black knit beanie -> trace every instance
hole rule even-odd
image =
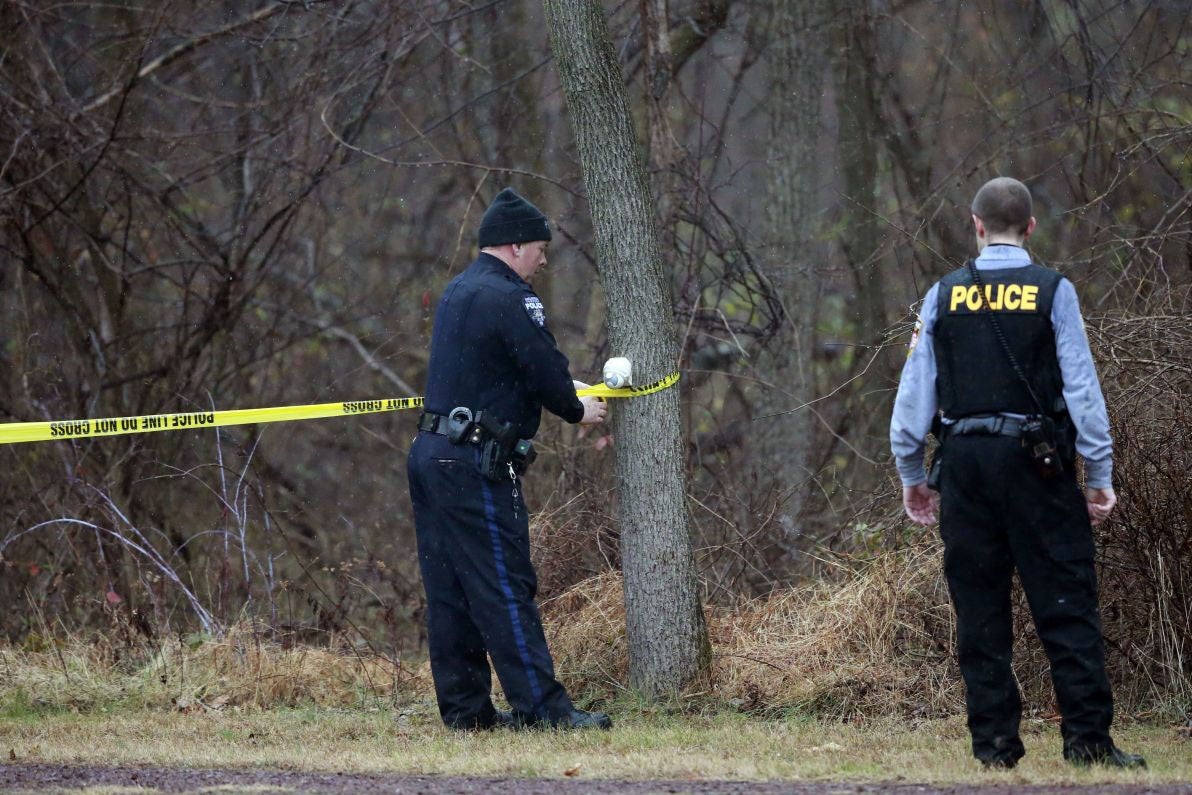
[[[548,220],[541,211],[510,188],[505,188],[496,197],[484,213],[479,229],[478,237],[480,248],[516,243],[523,243],[535,241],[551,241],[552,235]]]

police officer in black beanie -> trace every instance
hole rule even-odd
[[[420,566],[427,599],[428,640],[432,671],[441,717],[448,727],[465,730],[498,727],[611,728],[606,714],[576,710],[563,686],[556,680],[535,600],[537,581],[531,558],[521,473],[528,464],[527,444],[537,432],[543,407],[570,423],[602,423],[607,405],[594,397],[579,398],[566,360],[549,329],[543,304],[530,285],[533,278],[546,264],[546,248],[552,236],[548,220],[534,205],[506,187],[485,211],[479,230],[480,256],[445,288],[435,316],[423,412],[407,463],[415,519]],[[512,710],[498,712],[491,699],[490,656]]]
[[[1142,757],[1117,749],[1110,735],[1114,704],[1106,672],[1098,606],[1092,526],[1106,520],[1117,501],[1112,484],[1112,445],[1107,414],[1072,282],[1035,262],[1024,246],[1036,226],[1029,189],[1017,180],[1000,176],[981,186],[970,208],[979,256],[941,279],[924,297],[919,324],[898,388],[890,434],[909,518],[924,525],[934,523],[938,507],[946,578],[956,614],[958,661],[964,680],[973,755],[988,768],[1012,769],[1025,752],[1019,733],[1021,702],[1011,663],[1012,644],[1011,581],[1017,570],[1051,667],[1052,680],[1062,716],[1063,757],[1072,763],[1134,768],[1146,766]],[[933,425],[940,442],[930,479],[924,470],[924,442]],[[1074,455],[1085,459],[1085,489],[1077,486]]]

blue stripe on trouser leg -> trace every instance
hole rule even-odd
[[[534,703],[534,714],[540,713],[543,707],[541,690],[536,673],[534,670],[518,610],[518,605],[510,583],[501,541],[500,529],[497,522],[492,494],[489,484],[485,481],[482,486],[486,522],[492,543],[494,561],[501,590],[505,598],[517,649],[530,687]]]

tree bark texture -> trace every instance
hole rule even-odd
[[[816,246],[816,228],[820,201],[817,143],[821,133],[821,101],[824,76],[824,0],[771,0],[770,44],[767,48],[771,139],[766,222],[766,268],[784,302],[785,322],[768,355],[762,358],[763,377],[773,385],[760,402],[760,415],[790,410],[813,399],[815,387],[813,357],[815,344],[821,246]],[[760,438],[759,464],[766,476],[793,489],[781,520],[789,544],[801,534],[798,517],[811,473],[808,465],[814,430],[812,409],[802,408],[769,421]]]
[[[836,0],[837,45],[833,65],[835,74],[839,161],[844,187],[843,211],[845,235],[841,243],[847,261],[854,275],[858,299],[854,314],[858,341],[865,346],[878,345],[886,328],[885,275],[879,250],[882,240],[876,214],[879,142],[876,47],[872,10],[868,1]]]
[[[595,0],[544,0],[551,44],[562,81],[582,163],[595,232],[598,267],[607,298],[611,352],[632,359],[636,384],[647,383],[675,371],[677,352],[670,287],[659,248],[654,209],[641,149],[632,121],[626,90],[601,5]],[[684,489],[684,469],[678,388],[615,404],[613,411],[631,686],[652,697],[674,694],[709,664],[710,648],[699,595]]]
[[[840,247],[853,276],[856,297],[846,315],[859,351],[851,364],[850,375],[867,368],[874,378],[896,380],[902,357],[876,354],[887,333],[887,300],[886,275],[888,267],[882,221],[883,209],[879,207],[879,155],[883,153],[880,99],[878,81],[876,16],[871,0],[834,0],[835,52],[833,59],[838,135],[838,168],[844,194],[841,201]],[[847,421],[854,431],[852,444],[866,456],[878,458],[888,447],[887,425],[893,395],[865,388]]]
[[[673,76],[668,20],[668,0],[640,0],[639,9],[645,43],[644,52],[644,93],[647,111],[650,162],[655,170],[656,221],[665,267],[668,272],[673,272],[677,250],[675,238],[675,214],[678,205],[682,181],[678,170],[684,154],[675,137],[668,118],[668,107]]]

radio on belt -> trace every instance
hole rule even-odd
[[[613,357],[606,361],[603,367],[603,380],[606,386],[613,389],[632,386],[632,368],[631,361],[624,357]]]

